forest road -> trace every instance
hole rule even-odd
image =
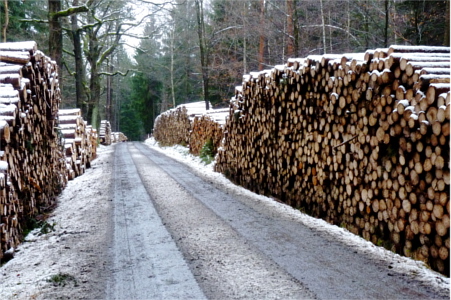
[[[308,228],[292,217],[268,209],[258,201],[225,189],[196,175],[186,166],[140,143],[122,143],[117,145],[114,153],[113,198],[113,236],[110,254],[113,262],[111,275],[107,281],[106,298],[111,299],[449,299],[448,293],[440,293],[421,283],[408,274],[397,274],[386,261],[375,260],[356,251],[325,232]]]

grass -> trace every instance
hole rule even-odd
[[[54,284],[56,286],[65,286],[67,283],[72,282],[73,282],[74,286],[78,286],[78,284],[74,276],[64,273],[57,273],[59,274],[52,275],[47,281]]]

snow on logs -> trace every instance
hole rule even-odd
[[[111,127],[110,122],[106,120],[102,120],[100,125],[99,132],[99,139],[101,144],[104,145],[111,145],[112,139],[111,141],[111,136],[112,132],[111,131]]]
[[[343,226],[377,245],[384,245],[396,252],[426,262],[435,270],[449,275],[450,221],[450,170],[449,166],[450,102],[450,47],[417,47],[393,46],[388,49],[377,49],[358,54],[311,56],[304,59],[292,59],[286,64],[267,71],[246,75],[242,86],[237,87],[235,96],[231,102],[222,145],[216,159],[215,169],[236,182],[258,193],[272,196],[334,224]]]
[[[155,139],[163,145],[173,145],[178,144],[185,145],[189,145],[190,152],[195,155],[199,155],[202,148],[210,139],[213,145],[215,153],[219,147],[223,134],[223,126],[225,123],[225,118],[228,113],[228,109],[214,109],[206,110],[204,101],[185,104],[182,104],[159,115],[155,121],[153,135]]]
[[[38,50],[35,42],[25,42],[21,43],[0,43],[0,161],[0,259],[4,252],[18,244],[22,233],[22,227],[28,218],[35,216],[44,209],[53,206],[56,196],[66,184],[66,176],[64,158],[60,150],[61,142],[55,127],[57,122],[57,113],[61,99],[58,83],[56,64]]]
[[[191,126],[190,120],[185,106],[179,106],[169,110],[159,115],[155,120],[154,128],[153,133],[154,138],[162,145],[166,146],[179,144],[182,145],[188,145]]]
[[[128,139],[126,135],[125,137],[125,134],[121,132],[112,132],[111,135],[111,142],[114,143],[126,142]]]
[[[74,157],[75,163],[88,161],[88,157],[92,159],[91,149],[95,154],[95,145],[91,143],[92,148],[82,149],[78,140],[80,136],[67,132],[69,125],[59,111],[59,107],[61,100],[56,63],[39,51],[35,42],[20,42],[18,43],[0,43],[0,260],[6,251],[16,247],[22,237],[22,231],[28,222],[47,209],[55,205],[56,196],[60,193],[65,186],[69,175],[67,171],[63,131],[69,135],[73,135],[75,151],[83,153]],[[85,123],[78,122],[76,126],[85,126]],[[67,126],[62,131],[59,126]]]
[[[80,109],[64,109],[58,111],[58,117],[59,123],[58,128],[64,139],[64,151],[66,159],[67,175],[69,180],[71,180],[78,176],[84,174],[85,170],[90,167],[91,160],[95,159],[97,143],[97,132],[83,120]]]

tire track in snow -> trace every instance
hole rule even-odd
[[[113,222],[114,226],[113,244],[111,249],[112,267],[111,277],[107,284],[107,299],[205,299],[203,295],[181,254],[154,208],[151,200],[142,183],[127,149],[127,143],[117,145],[114,160]]]
[[[416,274],[399,272],[393,265],[393,261],[389,259],[380,259],[362,251],[351,244],[346,244],[340,241],[340,237],[321,230],[306,226],[296,219],[267,207],[259,201],[233,191],[215,187],[211,182],[206,182],[197,176],[186,166],[150,148],[139,143],[133,144],[154,163],[160,167],[192,196],[212,211],[231,227],[253,247],[268,257],[268,261],[273,261],[306,287],[316,296],[321,299],[449,299],[449,290],[438,290],[416,279]],[[173,235],[179,235],[177,231],[170,229]],[[164,218],[166,223],[170,223],[169,219]],[[190,210],[191,206],[185,209]]]

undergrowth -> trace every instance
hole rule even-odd
[[[213,142],[211,139],[208,139],[201,149],[199,157],[201,158],[201,161],[207,165],[211,163],[214,159],[214,155],[215,155],[214,151],[214,147]]]

